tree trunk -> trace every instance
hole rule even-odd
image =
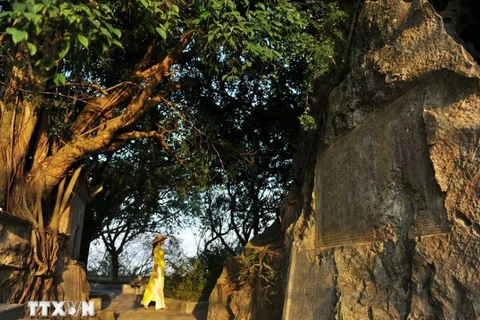
[[[112,267],[112,279],[113,281],[117,281],[118,280],[120,264],[119,266],[119,254],[117,251],[113,250],[111,251],[109,251],[111,257]]]
[[[254,180],[250,182],[250,192],[252,204],[252,216],[253,214],[252,223],[253,235],[258,235],[260,228],[260,212],[258,195],[258,191],[256,187],[256,183],[255,178]]]
[[[36,166],[35,161],[41,162],[46,155],[45,134],[42,130],[45,126],[39,119],[39,112],[42,102],[39,95],[30,96],[25,92],[45,91],[39,85],[32,83],[27,71],[14,65],[12,69],[12,75],[5,86],[5,94],[0,102],[0,180],[0,192],[3,199],[1,204],[8,213],[25,219],[31,222],[33,227],[31,233],[29,252],[25,252],[27,269],[12,279],[13,284],[9,302],[16,303],[23,303],[30,300],[53,300],[55,296],[55,274],[58,250],[61,246],[58,234],[58,218],[60,208],[65,209],[70,199],[69,195],[65,198],[64,190],[59,188],[53,192],[45,187],[45,178],[48,170],[41,170],[37,176],[31,174],[31,168]],[[17,54],[18,64],[28,63],[20,50]],[[58,182],[65,176],[63,174],[56,178]],[[51,197],[58,193],[57,201]]]

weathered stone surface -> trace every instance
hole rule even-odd
[[[283,270],[286,266],[284,253],[278,238],[280,226],[277,224],[272,226],[263,234],[253,238],[246,246],[244,252],[239,256],[228,259],[225,263],[223,272],[217,281],[216,286],[210,294],[208,310],[208,319],[215,320],[225,320],[229,319],[244,320],[277,319],[281,318],[283,299]]]
[[[289,279],[286,290],[284,310],[284,314],[288,315],[292,319],[304,319],[308,318],[315,319],[334,319],[334,309],[337,299],[335,295],[336,279],[336,267],[331,257],[325,256],[316,256],[314,251],[301,251],[298,247],[294,247],[291,252],[291,257],[289,271]],[[317,301],[315,308],[310,309],[310,303],[304,304],[309,301]],[[302,302],[302,304],[297,303]]]
[[[394,233],[411,237],[442,232],[447,229],[446,214],[443,205],[443,197],[439,188],[435,181],[433,168],[429,157],[427,141],[423,122],[422,111],[424,100],[421,94],[415,91],[409,91],[379,111],[373,113],[364,121],[318,156],[316,168],[314,209],[317,214],[317,226],[318,246],[323,247],[346,244],[362,243],[382,240]]]
[[[228,269],[223,269],[222,273],[217,281],[216,285],[209,297],[208,319],[215,320],[230,319],[230,314],[228,308],[228,299],[230,295],[234,290],[233,286],[229,280]]]
[[[88,282],[86,276],[85,268],[75,260],[65,259],[64,257],[64,263],[59,263],[59,265],[63,267],[58,269],[57,274],[58,279],[57,292],[58,300],[67,301],[88,301],[90,293],[90,287]]]
[[[480,263],[480,70],[473,56],[478,56],[455,29],[448,26],[449,21],[459,22],[451,17],[454,12],[465,13],[460,7],[453,11],[451,2],[458,6],[474,2],[458,1],[435,1],[436,5],[447,3],[450,20],[444,20],[426,0],[403,1],[380,0],[365,2],[361,7],[350,62],[350,71],[343,82],[330,95],[325,143],[327,147],[318,150],[314,191],[311,198],[315,219],[305,210],[296,223],[287,229],[294,244],[291,254],[283,319],[480,319],[480,275],[477,270]],[[317,237],[316,244],[311,241],[312,231]]]
[[[7,267],[22,269],[25,265],[25,256],[28,251],[31,226],[28,222],[15,217],[3,212],[0,212],[0,268]]]
[[[30,241],[31,224],[26,221],[10,215],[4,212],[0,212],[0,302],[7,302],[10,294],[10,281],[16,274],[26,266],[26,258],[27,258],[30,246]]]

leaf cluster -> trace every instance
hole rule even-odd
[[[271,297],[279,294],[277,286],[280,278],[281,268],[278,264],[278,261],[276,263],[272,260],[277,260],[279,259],[274,259],[268,258],[268,248],[266,248],[261,251],[252,250],[245,253],[239,257],[242,266],[239,271],[238,278],[238,284],[241,286],[247,285],[252,287],[258,280],[261,288],[266,295],[267,300]]]
[[[113,12],[107,2],[96,1],[84,2],[75,2],[59,0],[44,0],[40,1],[29,0],[22,2],[14,2],[11,11],[0,12],[0,28],[5,30],[4,34],[10,36],[11,45],[26,44],[30,55],[36,59],[35,67],[46,71],[56,68],[62,60],[72,53],[69,59],[86,60],[82,58],[89,49],[104,53],[113,45],[122,46],[119,40],[122,34],[120,30],[112,25]],[[57,85],[66,82],[65,75],[58,73],[54,76],[54,80]]]

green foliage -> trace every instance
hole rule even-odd
[[[168,267],[173,268],[173,272],[168,275],[165,284],[165,295],[172,298],[184,300],[200,300],[203,296],[206,288],[207,280],[207,271],[205,263],[200,258],[195,257],[183,259]]]
[[[297,62],[287,65],[279,61],[268,64],[256,61],[240,79],[233,82],[223,82],[220,75],[199,77],[200,86],[186,89],[182,93],[182,98],[189,102],[189,109],[195,112],[190,117],[196,119],[196,127],[206,135],[188,137],[191,142],[184,146],[193,152],[188,162],[197,164],[203,168],[206,163],[208,170],[202,172],[206,182],[204,189],[192,191],[186,201],[198,203],[197,210],[191,214],[200,218],[206,241],[210,246],[212,238],[231,248],[232,255],[238,245],[243,246],[253,236],[259,233],[275,219],[277,207],[281,197],[287,192],[292,173],[291,161],[294,150],[295,137],[299,129],[298,121],[303,105],[301,94],[304,84],[304,64]],[[204,99],[195,99],[201,95]]]
[[[49,70],[57,66],[59,61],[63,59],[74,49],[71,59],[85,60],[85,50],[93,48],[98,51],[105,52],[113,45],[122,46],[119,40],[121,36],[121,31],[112,25],[113,13],[107,2],[95,1],[75,3],[70,1],[58,0],[44,0],[40,1],[29,0],[13,3],[11,11],[5,11],[0,14],[0,30],[5,28],[5,33],[11,36],[12,45],[26,43],[31,56],[36,56],[36,66],[43,70]],[[65,83],[65,77],[56,76],[54,80],[57,84]]]
[[[299,116],[299,120],[301,128],[305,131],[312,130],[316,129],[317,128],[315,120],[308,112],[310,111],[310,108],[307,107],[302,115]]]
[[[269,265],[264,262],[259,262],[259,252],[253,250],[246,254],[241,256],[242,267],[239,273],[238,278],[239,283],[241,286],[248,285],[253,285],[258,276],[267,282],[267,287],[271,286],[274,282],[275,278],[275,272]]]
[[[306,26],[307,21],[305,16],[301,15],[297,3],[281,0],[274,3],[252,3],[248,1],[208,1],[205,5],[200,3],[197,10],[201,13],[199,17],[192,21],[197,24],[196,31],[200,40],[197,46],[201,46],[205,54],[201,57],[209,62],[222,63],[231,69],[229,73],[223,75],[222,80],[238,80],[240,75],[251,66],[253,60],[267,62],[282,57],[284,43],[283,38],[286,34],[298,32]]]
[[[180,10],[179,5],[183,6],[186,4],[182,1],[166,1],[144,0],[140,0],[139,12],[144,13],[144,22],[146,27],[150,34],[159,34],[163,40],[167,40],[168,34],[175,34],[171,32],[180,26]]]
[[[210,71],[217,73],[228,67],[228,72],[224,73],[222,79],[230,81],[236,80],[251,67],[254,61],[271,62],[279,59],[288,64],[295,56],[303,55],[309,65],[313,78],[324,72],[334,60],[335,52],[334,47],[341,34],[336,26],[345,18],[335,3],[310,0],[302,4],[286,0],[281,0],[274,2],[262,2],[226,0],[195,1],[189,2],[183,0],[91,1],[87,2],[58,0],[28,0],[23,2],[14,2],[12,11],[6,11],[0,14],[0,29],[4,29],[6,34],[11,36],[12,44],[27,43],[31,56],[41,53],[37,60],[37,65],[49,70],[58,64],[60,60],[68,57],[71,63],[94,59],[114,47],[133,46],[132,42],[144,41],[146,35],[159,35],[165,42],[166,48],[187,30],[193,30],[195,35],[191,46],[201,61],[209,66]],[[73,51],[71,57],[66,55]],[[49,44],[45,45],[45,39]]]
[[[168,297],[190,300],[200,300],[207,301],[212,290],[214,289],[216,282],[222,271],[224,261],[229,257],[229,253],[223,248],[216,246],[211,246],[209,249],[202,252],[195,257],[187,258],[182,257],[173,261],[169,259],[166,263],[174,270],[166,277],[165,288],[165,292]]]
[[[305,57],[308,67],[307,71],[310,83],[322,75],[332,67],[337,67],[337,65],[342,63],[339,53],[343,53],[344,48],[344,33],[340,27],[346,18],[346,14],[339,9],[337,2],[308,0],[306,3],[307,8],[305,14],[309,16],[308,32],[303,33],[297,38],[295,43],[298,50],[305,52]]]
[[[6,28],[6,33],[11,35],[12,37],[12,39],[15,44],[21,41],[26,40],[27,40],[28,36],[28,33],[24,31],[19,30],[15,28],[9,27],[10,28]],[[31,45],[36,49],[36,48],[33,44],[29,43]]]
[[[261,251],[249,250],[239,257],[241,266],[238,276],[238,282],[240,286],[252,286],[259,285],[264,294],[268,302],[273,297],[279,294],[279,282],[283,269],[279,263],[280,259],[278,257],[274,260],[270,257],[268,255],[273,253],[268,251],[268,248]],[[277,255],[275,252],[273,256]]]

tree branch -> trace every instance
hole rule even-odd
[[[164,132],[153,131],[143,132],[134,131],[134,132],[125,133],[118,136],[116,139],[123,140],[131,140],[143,138],[156,138],[159,142],[163,149],[173,157],[180,165],[185,166],[184,161],[177,155],[175,151],[173,151],[167,143],[164,138]],[[166,131],[169,132],[173,132],[176,130]]]
[[[231,227],[234,231],[237,236],[238,240],[240,241],[242,245],[246,245],[246,239],[241,235],[237,225],[235,221],[235,211],[236,203],[235,198],[231,191],[231,184],[229,179],[227,182],[227,190],[229,197],[229,203],[230,219],[230,223]]]
[[[175,48],[169,52],[162,62],[146,70],[145,76],[149,75],[148,79],[146,78],[144,89],[131,101],[122,114],[106,122],[102,130],[97,131],[94,136],[80,135],[75,135],[76,130],[73,131],[74,137],[71,142],[66,144],[53,155],[41,163],[35,164],[28,176],[34,178],[38,177],[37,172],[41,171],[45,172],[44,176],[45,177],[33,182],[33,190],[40,185],[45,186],[46,192],[51,190],[65,174],[67,169],[75,162],[91,154],[107,148],[114,140],[116,134],[123,128],[135,123],[153,106],[149,101],[158,86],[169,71],[170,68],[180,56],[192,37],[192,30],[185,33],[180,39]],[[115,103],[108,102],[103,105],[117,105],[117,102],[124,99],[131,89],[121,89],[113,94]],[[77,130],[86,127],[81,123],[81,119],[90,123],[85,116],[77,118],[76,124]],[[164,141],[161,140],[165,147],[169,148]],[[107,100],[113,98],[107,96]],[[103,110],[101,106],[99,110]]]
[[[142,71],[139,70],[143,70],[148,67],[147,66],[151,64],[151,62],[153,54],[158,42],[158,38],[156,36],[151,42],[148,47],[146,52],[143,58],[135,67],[135,74],[136,74]]]

